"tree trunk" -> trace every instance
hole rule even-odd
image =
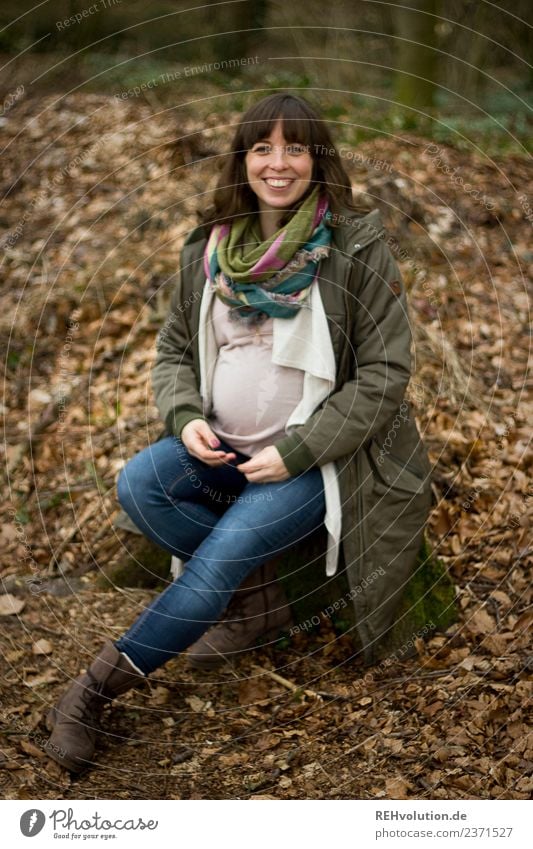
[[[436,71],[438,53],[433,49],[436,45],[436,26],[437,20],[434,16],[436,9],[436,0],[401,0],[401,6],[393,7],[393,19],[396,38],[396,65],[395,96],[400,105],[422,109],[429,109],[434,106]]]

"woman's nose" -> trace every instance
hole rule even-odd
[[[274,168],[285,168],[286,162],[286,152],[284,148],[280,146],[275,146],[272,150],[270,158],[270,166]]]

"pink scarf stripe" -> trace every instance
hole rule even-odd
[[[326,195],[323,195],[319,200],[315,213],[313,224],[313,231],[322,219],[327,210],[328,206],[328,200]]]
[[[251,269],[250,274],[251,278],[257,277],[270,268],[280,270],[285,266],[286,262],[283,258],[280,258],[277,254],[278,247],[281,245],[285,238],[285,232],[282,232],[265,253]]]

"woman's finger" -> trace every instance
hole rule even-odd
[[[216,466],[230,463],[228,462],[236,458],[236,454],[232,453],[228,453],[223,450],[219,450],[205,449],[204,447],[200,447],[194,452],[190,451],[195,457],[210,466]]]

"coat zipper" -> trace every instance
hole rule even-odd
[[[348,283],[352,268],[352,264],[349,260],[347,264],[347,270],[343,284],[343,297],[345,310],[347,331],[348,338],[351,336],[351,320],[352,314],[349,296]],[[348,379],[348,370],[347,366],[350,349],[346,339],[344,339],[342,354],[339,363],[339,377],[341,385]]]

